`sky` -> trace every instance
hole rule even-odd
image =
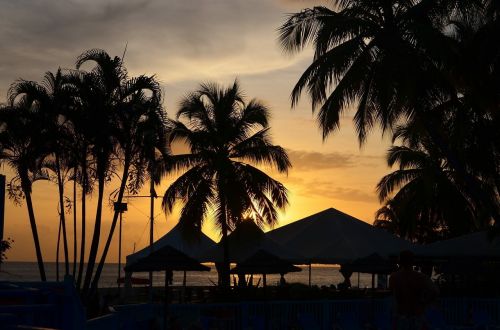
[[[312,113],[308,96],[304,94],[298,106],[290,109],[290,91],[312,59],[311,49],[295,55],[284,54],[277,41],[277,29],[289,14],[324,2],[308,0],[129,0],[125,1],[95,0],[0,0],[0,102],[5,102],[9,85],[18,78],[40,81],[45,71],[54,71],[58,68],[73,68],[77,56],[86,50],[94,48],[104,49],[113,56],[123,56],[126,47],[125,62],[129,75],[154,74],[161,83],[165,99],[164,106],[169,116],[174,116],[180,99],[203,82],[217,82],[224,85],[230,84],[237,78],[248,99],[257,98],[271,109],[271,130],[274,143],[287,149],[293,166],[288,175],[272,175],[283,182],[290,192],[290,205],[280,216],[280,226],[328,208],[333,207],[372,224],[376,210],[380,207],[375,189],[377,182],[391,170],[386,166],[385,155],[391,141],[378,130],[374,130],[365,144],[360,148],[352,123],[352,113],[346,112],[341,121],[341,129],[324,141]],[[37,181],[32,190],[43,254],[47,261],[55,260],[55,247],[58,229],[57,192],[55,184]],[[9,260],[31,261],[35,259],[34,247],[25,205],[18,206],[6,201],[5,236],[14,239],[13,249],[8,253]],[[123,216],[123,255],[128,254],[148,245],[148,200],[139,198],[128,198],[129,210]],[[176,224],[177,214],[166,215],[161,211],[159,199],[156,203],[155,239],[159,238]],[[218,242],[220,236],[212,222],[207,221],[202,230]],[[88,246],[93,228],[92,215],[95,199],[91,200],[87,224]],[[107,235],[111,217],[111,209],[108,204],[103,219],[103,235]],[[117,243],[114,239],[107,261],[117,261]],[[157,190],[160,196],[174,177],[166,179]],[[13,172],[3,165],[0,170],[10,180]],[[72,218],[68,214],[68,231],[72,235]],[[116,187],[108,187],[108,194]],[[68,187],[68,198],[72,194]]]

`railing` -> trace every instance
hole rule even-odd
[[[206,304],[175,304],[168,306],[168,321],[171,328],[187,329],[193,327],[204,329],[284,329],[288,328],[301,329],[330,329],[335,328],[355,330],[368,329],[391,329],[391,320],[393,307],[392,298],[367,298],[363,299],[337,300],[272,301]],[[108,315],[87,321],[87,330],[93,330],[101,329],[110,330],[145,329],[162,326],[165,306],[157,304],[139,304],[131,305],[115,306],[114,312]],[[436,307],[440,311],[449,325],[469,325],[473,323],[471,318],[474,311],[483,311],[489,315],[493,324],[500,325],[500,299],[466,298],[443,298]]]
[[[71,281],[63,282],[0,282],[0,329],[3,326],[39,326],[62,329],[83,329],[85,324],[85,316],[83,307]]]
[[[279,329],[286,328],[319,329],[330,329],[335,326],[345,329],[356,329],[369,328],[390,329],[393,307],[392,298],[368,299],[342,300],[296,301],[247,302],[228,304],[200,304],[196,305],[180,304],[169,306],[170,319],[182,327],[198,326],[204,329],[244,329],[248,328],[257,329]],[[500,299],[466,298],[443,298],[436,307],[441,312],[448,324],[453,325],[469,325],[473,323],[472,316],[475,311],[481,311],[489,315],[492,324],[500,326]]]

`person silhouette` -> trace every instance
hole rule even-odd
[[[424,324],[424,314],[426,309],[431,303],[437,299],[439,292],[437,288],[430,278],[426,275],[413,269],[414,259],[414,254],[410,251],[401,251],[399,259],[399,268],[396,272],[392,273],[389,279],[389,287],[393,292],[396,305],[396,329],[401,330],[421,330]]]

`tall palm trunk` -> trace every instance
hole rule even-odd
[[[109,234],[108,235],[102,255],[92,282],[91,290],[91,294],[97,289],[100,276],[102,272],[103,266],[104,266],[109,248],[110,247],[114,232],[120,212],[119,210],[115,210]],[[122,203],[124,193],[126,186],[127,181],[129,174],[131,152],[127,150],[127,154],[125,157],[123,173],[121,182],[117,198],[117,202],[118,204]]]
[[[69,275],[69,262],[68,243],[67,236],[66,223],[64,205],[64,184],[61,173],[60,160],[59,155],[57,152],[55,156],[56,158],[56,169],[58,189],[59,194],[60,216],[60,220],[62,228],[63,242],[64,255],[65,261],[65,275]]]
[[[46,275],[44,265],[38,234],[36,222],[32,203],[31,194],[31,185],[28,178],[26,174],[21,174],[21,183],[24,195],[25,195],[29,218],[31,228],[34,242],[35,246],[35,249],[37,260],[41,281],[46,281]]]
[[[77,189],[76,172],[76,168],[75,166],[74,171],[75,171],[73,181],[73,266],[72,275],[74,280],[76,279],[76,275],[77,253]]]
[[[226,201],[223,184],[219,178],[218,186],[219,194],[219,201],[221,206],[220,215],[219,221],[221,225],[222,236],[223,248],[223,261],[221,269],[220,280],[222,287],[226,288],[230,288],[230,269],[229,246],[228,235],[227,212],[227,208]]]
[[[83,288],[83,294],[86,295],[90,287],[92,277],[93,273],[99,245],[102,215],[102,207],[104,194],[105,176],[104,163],[98,164],[99,169],[98,171],[98,199],[97,203],[95,223],[94,228],[86,271]]]
[[[81,195],[82,193],[81,200],[81,234],[80,255],[78,275],[77,282],[77,287],[81,288],[82,281],[85,256],[86,229],[86,212],[87,176],[86,148],[84,148],[82,167],[82,185],[81,183],[82,188]]]
[[[61,221],[59,221],[58,232],[56,248],[56,281],[59,282],[60,278],[59,259],[60,251],[60,247],[61,229]]]
[[[223,287],[228,288],[230,285],[230,268],[229,249],[228,232],[227,223],[224,222],[222,225],[222,229],[223,251],[223,262],[221,270],[222,270],[221,275],[220,273],[221,279],[221,283]]]

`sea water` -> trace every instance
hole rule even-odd
[[[25,262],[7,261],[0,266],[0,281],[36,281],[40,280],[38,267],[36,262]],[[311,270],[311,284],[321,286],[337,285],[343,281],[343,277],[339,272],[339,265],[312,265]],[[186,272],[186,279],[187,285],[194,286],[211,286],[217,284],[217,273],[213,264],[205,264],[211,268],[209,272]],[[99,283],[99,287],[113,287],[117,286],[118,271],[118,263],[109,263],[104,266]],[[300,266],[303,271],[285,274],[285,278],[288,283],[298,283],[309,284],[309,266]],[[47,280],[52,281],[56,281],[56,263],[52,262],[46,262],[45,265]],[[371,287],[371,274],[359,274],[359,287],[364,288]],[[153,272],[153,282],[154,286],[164,286],[164,272]],[[173,271],[173,285],[182,285],[183,277],[183,272],[177,271]],[[279,275],[267,275],[267,281],[268,285],[273,285],[279,283]],[[351,278],[351,282],[353,286],[358,286],[358,274],[354,273]],[[60,281],[64,278],[64,263],[59,264]],[[258,283],[262,284],[262,275],[254,275],[254,284]],[[134,273],[134,277],[148,278],[148,273]],[[70,272],[71,274],[74,266],[70,264]],[[124,276],[123,269],[120,276]]]

